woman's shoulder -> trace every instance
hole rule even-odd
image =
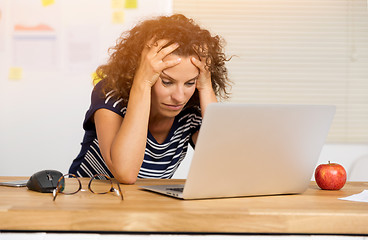
[[[107,89],[104,88],[104,79],[96,84],[92,92],[91,101],[93,106],[106,108],[112,110],[118,110],[122,112],[127,107],[123,105],[123,99],[115,94],[115,90],[111,90]]]
[[[100,109],[106,109],[111,111],[121,116],[122,117],[124,117],[126,112],[126,107],[121,103],[123,102],[121,98],[120,99],[115,97],[114,98],[113,91],[111,91],[105,92],[104,85],[104,80],[103,80],[99,82],[94,86],[91,96],[91,103],[85,117],[84,124],[83,124],[85,129],[93,129],[93,121],[91,121],[91,119],[95,112]]]
[[[99,81],[93,88],[91,98],[92,96],[92,100],[95,99],[104,99],[106,98],[106,94],[104,93],[105,81],[103,80]]]

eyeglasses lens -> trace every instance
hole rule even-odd
[[[111,180],[106,178],[107,177],[100,176],[96,176],[92,178],[90,185],[90,190],[95,193],[100,194],[111,192],[112,184]]]
[[[80,184],[77,178],[73,177],[74,176],[70,176],[68,177],[64,177],[60,182],[61,186],[62,186],[59,192],[61,192],[65,194],[73,194],[79,191],[80,185]]]

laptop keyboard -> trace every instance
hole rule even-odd
[[[183,192],[183,189],[185,188],[181,187],[177,187],[173,188],[166,188],[166,190],[172,191]]]

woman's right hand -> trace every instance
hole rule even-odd
[[[133,83],[137,83],[148,84],[151,88],[155,84],[159,77],[161,73],[164,69],[172,67],[180,63],[181,60],[179,56],[177,59],[165,61],[163,59],[168,55],[174,51],[179,47],[179,43],[174,43],[166,47],[163,47],[170,41],[166,39],[161,39],[156,41],[154,37],[146,43],[144,48],[141,54],[140,64],[136,72]]]

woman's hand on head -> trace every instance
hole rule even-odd
[[[170,44],[169,46],[163,47],[169,43],[169,40],[165,39],[156,40],[153,38],[146,43],[144,48],[142,51],[141,57],[140,64],[135,74],[134,81],[143,82],[141,83],[148,84],[151,88],[155,84],[159,77],[161,73],[164,69],[172,67],[180,63],[181,59],[179,57],[175,59],[171,60],[163,61],[165,57],[174,51],[180,46],[176,43]]]
[[[191,61],[199,70],[199,76],[196,83],[196,87],[198,90],[200,92],[204,90],[212,90],[211,74],[209,70],[206,66],[206,59],[199,60],[198,58],[192,56]]]
[[[191,57],[191,62],[198,68],[200,72],[198,78],[196,82],[196,87],[199,93],[200,106],[202,115],[203,118],[206,109],[209,103],[217,102],[217,100],[216,95],[212,87],[211,74],[211,73],[206,65],[206,59],[202,59],[202,61],[201,61],[195,57]],[[195,143],[196,139],[196,135],[193,136],[193,140]]]

